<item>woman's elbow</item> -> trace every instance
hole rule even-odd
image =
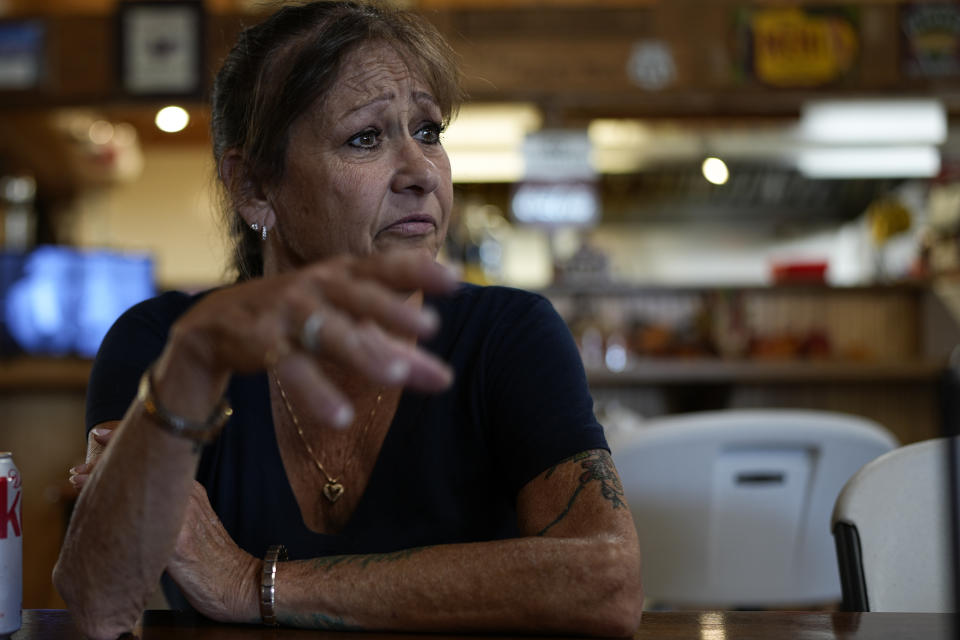
[[[139,614],[132,615],[120,615],[115,611],[101,610],[97,605],[96,599],[91,597],[90,588],[80,584],[77,573],[61,555],[52,571],[52,584],[66,603],[76,627],[84,636],[93,640],[112,640],[131,631]]]
[[[643,608],[643,591],[638,568],[635,574],[627,575],[627,570],[622,577],[614,583],[606,604],[602,609],[602,618],[597,620],[599,626],[597,635],[613,637],[625,637],[634,635],[640,625]]]
[[[602,543],[602,559],[598,564],[594,576],[603,582],[592,584],[593,590],[596,595],[590,607],[589,621],[583,631],[593,636],[618,637],[631,636],[635,634],[640,624],[643,608],[643,593],[640,568],[639,552],[636,546],[620,539],[611,539]]]
[[[624,588],[623,593],[619,596],[613,598],[601,624],[600,633],[593,634],[611,637],[624,637],[633,636],[637,631],[641,622],[643,606],[643,597],[642,590],[638,584],[636,588]]]
[[[73,576],[73,572],[67,568],[67,562],[64,557],[62,550],[61,554],[54,567],[52,573],[52,583],[55,589],[67,604],[71,609],[76,601],[75,595],[77,591],[74,585]]]

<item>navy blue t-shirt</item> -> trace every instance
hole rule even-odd
[[[363,497],[342,532],[332,535],[315,533],[306,527],[284,469],[274,433],[266,373],[233,377],[227,395],[235,413],[217,440],[203,449],[196,479],[205,486],[212,506],[239,547],[260,558],[270,544],[285,544],[292,560],[335,554],[388,552],[417,546],[500,539],[518,536],[515,501],[520,488],[549,467],[581,451],[607,447],[601,426],[596,422],[581,360],[567,326],[543,296],[511,288],[463,285],[451,295],[426,299],[441,317],[441,330],[422,346],[450,364],[456,373],[452,386],[442,393],[427,395],[404,390]],[[140,375],[161,353],[171,324],[200,298],[173,291],[137,305],[123,315],[106,336],[94,364],[88,389],[86,420],[88,430],[102,422],[121,419],[135,395]]]

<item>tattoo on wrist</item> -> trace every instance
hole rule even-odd
[[[599,489],[602,497],[611,503],[613,509],[625,508],[624,491],[612,460],[608,452],[604,450],[590,450],[578,454],[553,466],[545,473],[544,478],[548,479],[562,465],[573,462],[579,462],[581,467],[584,471],[580,475],[578,484],[562,512],[550,523],[536,534],[539,536],[545,535],[547,531],[563,520],[567,516],[581,492],[592,482],[599,482]]]
[[[331,616],[320,613],[304,614],[278,615],[278,619],[282,625],[287,626],[312,629],[344,631],[365,631],[365,629],[359,626],[346,623],[340,616]]]

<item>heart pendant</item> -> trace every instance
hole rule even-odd
[[[344,493],[344,486],[338,482],[327,482],[323,487],[322,491],[327,500],[334,504]]]

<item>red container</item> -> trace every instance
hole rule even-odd
[[[777,284],[798,283],[824,283],[826,279],[826,273],[828,265],[827,261],[799,261],[795,262],[776,262],[772,264],[772,281]]]
[[[21,628],[22,592],[22,494],[20,474],[9,452],[0,452],[0,636],[11,634]]]

